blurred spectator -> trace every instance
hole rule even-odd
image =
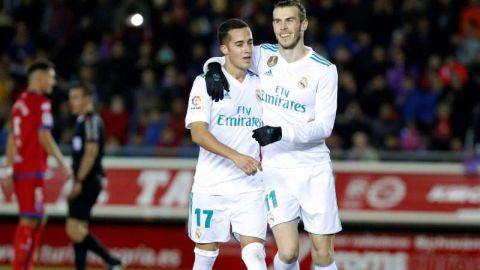
[[[136,116],[139,112],[148,111],[160,108],[160,91],[158,87],[156,79],[156,75],[153,69],[145,69],[141,75],[141,85],[134,90],[135,100],[135,106],[134,106]]]
[[[135,153],[134,146],[145,147],[140,153],[165,153],[149,149],[153,146],[169,149],[168,154],[186,155],[196,150],[183,126],[186,100],[194,78],[203,72],[203,62],[211,56],[219,54],[215,33],[219,22],[228,17],[240,17],[247,20],[253,31],[256,42],[276,42],[271,29],[271,10],[273,3],[267,0],[242,1],[194,0],[165,1],[105,0],[69,1],[64,0],[40,1],[4,1],[0,13],[0,93],[0,141],[7,128],[5,111],[25,88],[25,71],[30,62],[40,57],[50,57],[56,64],[58,84],[53,96],[56,119],[56,138],[68,142],[71,125],[69,112],[64,109],[65,89],[71,81],[85,81],[94,85],[98,92],[97,103],[108,128],[108,150],[116,154],[124,145],[131,154]],[[332,136],[326,140],[332,150],[347,150],[353,147],[352,134],[361,132],[370,145],[380,151],[417,150],[461,150],[465,144],[466,133],[474,124],[472,110],[480,101],[480,0],[436,0],[432,1],[356,0],[343,1],[325,0],[304,0],[309,12],[309,28],[305,35],[306,44],[329,59],[339,69],[338,112]],[[129,21],[134,13],[142,14],[143,24],[136,27]]]
[[[353,133],[351,141],[352,141],[352,147],[349,149],[347,158],[350,160],[378,160],[378,155],[375,149],[374,149],[369,145],[368,136],[363,132],[356,132],[354,133]]]
[[[179,146],[181,141],[184,137],[176,137],[174,130],[171,127],[167,127],[162,130],[161,131],[160,138],[158,144],[159,149],[163,150]]]
[[[438,0],[436,4],[431,5],[430,17],[429,18],[431,22],[432,26],[432,30],[434,34],[432,39],[433,44],[442,44],[442,46],[434,46],[433,51],[438,54],[443,55],[447,54],[452,53],[454,48],[453,39],[452,33],[455,33],[459,28],[459,18],[458,1],[452,0]]]
[[[406,54],[410,64],[417,66],[423,67],[425,66],[430,53],[432,52],[433,46],[432,39],[433,41],[433,35],[431,29],[430,21],[425,17],[423,18],[419,18],[413,27],[407,38]]]
[[[369,81],[376,76],[380,76],[384,77],[388,66],[387,60],[387,56],[386,52],[384,48],[380,46],[374,46],[372,50],[371,55],[367,61],[357,70],[357,74],[360,81],[363,82],[362,85]]]
[[[465,36],[466,35],[471,31],[469,28],[474,25],[474,31],[477,37],[480,37],[480,1],[478,0],[468,0],[468,5],[463,8],[461,14],[461,34]]]
[[[439,55],[433,54],[429,56],[426,68],[425,69],[420,80],[420,85],[422,88],[429,89],[437,87],[433,85],[435,80],[441,79],[439,77],[439,71],[441,67],[442,61]],[[443,85],[439,85],[440,87]]]
[[[127,101],[127,105],[130,110],[132,104],[131,103],[132,99],[131,92],[127,90],[130,88],[134,78],[132,78],[130,61],[126,54],[124,44],[120,41],[116,41],[113,45],[111,54],[111,58],[107,58],[101,63],[98,77],[102,79],[100,82],[105,92],[106,101],[111,99],[115,95],[125,95]]]
[[[182,157],[188,157],[197,156],[199,152],[199,146],[192,141],[191,138],[190,134],[183,136],[183,140],[182,142],[178,148],[177,152],[177,156]]]
[[[473,104],[471,103],[475,101],[471,97],[471,92],[468,92],[464,84],[461,79],[457,76],[452,76],[451,84],[446,90],[447,93],[445,98],[451,107],[452,111],[451,117],[451,121],[453,130],[453,137],[465,138],[466,129],[467,129],[471,121]]]
[[[73,32],[75,22],[75,16],[72,10],[66,0],[55,0],[53,1],[47,1],[43,18],[42,27],[42,32],[50,38],[56,42],[62,45],[66,45],[68,42]]]
[[[146,115],[147,119],[145,126],[144,143],[145,146],[157,146],[161,141],[163,132],[167,127],[168,117],[165,113],[161,113],[158,109],[151,109],[150,111],[146,111]]]
[[[414,122],[408,122],[405,127],[403,127],[400,131],[400,149],[406,151],[420,150],[421,147],[420,134]]]
[[[34,41],[31,37],[25,23],[19,21],[16,26],[16,32],[8,47],[8,51],[11,57],[16,60],[22,62],[25,58],[30,57],[34,54],[36,49],[36,45]]]
[[[346,30],[345,21],[338,19],[333,23],[328,39],[327,37],[326,47],[328,55],[332,57],[339,46],[341,46],[345,48],[351,52],[354,46],[354,42],[352,38]]]
[[[339,79],[337,105],[337,114],[344,114],[347,107],[350,103],[358,98],[358,88],[354,77],[352,73],[346,70],[339,74]]]
[[[7,66],[5,65],[9,62],[6,62],[2,61],[0,68],[0,104],[4,104],[2,105],[5,106],[10,103],[11,103],[15,84],[14,78],[8,73]]]
[[[168,44],[163,44],[157,52],[156,56],[156,60],[158,64],[163,65],[165,65],[173,63],[176,59],[175,53],[171,46]]]
[[[480,101],[480,91],[477,90],[480,89],[480,52],[477,52],[477,53],[474,59],[469,68],[469,70],[470,80],[469,78],[471,88],[474,92],[474,94],[473,99],[477,105]]]
[[[96,45],[94,41],[91,40],[86,42],[83,48],[82,52],[80,56],[80,63],[84,65],[93,65],[97,63],[99,59],[99,58]]]
[[[395,150],[391,147],[394,147],[391,141],[391,136],[398,136],[399,133],[402,126],[399,115],[394,109],[390,103],[382,103],[380,107],[378,115],[372,122],[372,132],[373,134],[372,139],[372,143],[377,147],[381,149],[384,148],[388,150]],[[397,142],[398,145],[398,139]]]
[[[392,31],[399,23],[399,18],[396,9],[396,1],[390,0],[374,0],[372,7],[372,22],[374,23],[374,27],[372,24],[371,32],[373,37],[374,43],[378,44],[381,46],[386,46],[390,41]]]
[[[380,75],[377,75],[368,83],[360,98],[362,105],[362,107],[366,115],[372,118],[378,117],[382,104],[389,103],[393,102],[393,93],[387,89],[384,77]]]
[[[450,111],[450,107],[445,103],[440,103],[437,108],[437,117],[435,125],[433,131],[433,145],[434,149],[443,150],[449,150],[450,146],[450,141],[452,138],[452,127],[450,117],[451,112]]]
[[[52,133],[56,139],[60,144],[67,145],[71,143],[73,132],[74,123],[75,119],[70,112],[70,107],[68,101],[61,102],[57,111],[54,115],[54,119],[55,127]]]
[[[394,49],[391,56],[392,58],[393,66],[388,69],[386,76],[387,86],[395,92],[395,95],[400,95],[403,91],[403,81],[406,76],[410,76],[414,81],[418,75],[416,68],[407,66],[405,57],[405,53],[400,49]]]
[[[153,53],[153,48],[152,44],[148,41],[144,41],[139,47],[138,59],[136,62],[136,67],[137,71],[142,71],[145,69],[153,67],[155,65],[152,57]]]
[[[123,96],[114,96],[111,101],[109,108],[100,113],[105,124],[106,139],[112,146],[120,145],[124,145],[127,141],[129,117],[129,113],[126,111]]]
[[[466,31],[465,35],[459,45],[457,51],[457,57],[460,63],[469,66],[474,60],[476,54],[480,52],[480,35],[477,35],[476,30],[472,23],[466,25]],[[480,8],[479,11],[480,13]]]
[[[172,144],[178,146],[183,139],[185,132],[185,123],[186,107],[186,103],[183,98],[175,98],[172,102],[170,112],[170,116],[168,122],[168,126],[172,133],[174,137],[172,141],[168,142]]]
[[[440,93],[436,91],[429,89],[421,89],[415,86],[413,79],[408,76],[404,78],[403,85],[403,90],[401,94],[397,96],[397,104],[402,114],[403,118],[407,121],[412,121],[420,124],[424,127],[429,127],[433,122],[435,117],[436,107],[436,103]]]
[[[468,78],[468,72],[465,66],[459,63],[453,56],[449,55],[445,60],[445,63],[440,67],[439,74],[442,81],[444,85],[450,85],[453,77],[459,78],[464,85],[467,82]]]

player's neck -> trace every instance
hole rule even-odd
[[[295,62],[301,59],[307,55],[309,51],[306,47],[305,47],[303,42],[298,42],[298,43],[294,48],[288,49],[283,48],[279,45],[279,52],[282,57],[289,63]]]
[[[80,114],[82,116],[84,116],[88,114],[93,112],[93,106],[89,106],[85,108],[84,108]]]
[[[45,94],[40,90],[41,88],[34,84],[30,84],[32,83],[28,84],[27,91],[40,95],[41,95]]]
[[[247,70],[240,69],[231,64],[227,62],[223,67],[230,75],[240,82],[244,82],[243,81],[245,78],[247,71]]]

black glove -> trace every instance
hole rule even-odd
[[[264,126],[253,130],[253,134],[252,136],[262,147],[280,140],[282,137],[282,131],[281,127]]]
[[[224,96],[224,89],[229,92],[229,84],[225,76],[222,71],[221,64],[217,62],[213,62],[208,65],[208,70],[205,75],[206,85],[208,95],[211,96],[213,101],[218,102],[219,100],[223,100]]]

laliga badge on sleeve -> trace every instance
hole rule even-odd
[[[272,67],[276,65],[278,61],[278,56],[270,56],[268,60],[267,61],[267,65],[270,67]]]
[[[194,96],[191,100],[191,104],[190,109],[193,110],[198,110],[202,108],[202,100],[200,96]]]

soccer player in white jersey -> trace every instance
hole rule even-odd
[[[218,30],[218,36],[221,51],[225,56],[225,64],[223,70],[230,89],[221,94],[225,97],[220,101],[214,102],[207,91],[204,76],[198,76],[194,82],[190,95],[185,127],[191,129],[192,140],[201,146],[190,200],[189,219],[189,236],[195,243],[195,255],[194,270],[212,269],[215,260],[219,253],[219,243],[229,241],[231,233],[239,236],[242,258],[248,269],[266,269],[264,243],[267,226],[267,215],[264,200],[264,189],[262,180],[257,170],[261,170],[259,145],[251,136],[253,130],[262,126],[261,113],[261,103],[256,93],[259,82],[258,75],[250,71],[253,42],[251,31],[246,23],[238,19],[230,19],[221,24]]]
[[[263,44],[254,48],[252,69],[260,74],[261,86],[259,93],[263,106],[263,121],[265,126],[254,131],[253,137],[263,146],[262,153],[263,178],[265,185],[268,208],[268,221],[272,229],[278,249],[274,262],[274,270],[299,269],[298,257],[299,252],[298,219],[302,218],[305,230],[309,233],[312,246],[311,252],[315,270],[333,270],[337,268],[333,258],[334,250],[334,234],[341,230],[335,191],[335,183],[328,148],[325,144],[325,139],[330,136],[334,123],[337,104],[337,85],[338,77],[336,67],[304,44],[304,34],[308,25],[305,8],[297,1],[280,1],[275,6],[273,12],[273,28],[278,44]],[[219,76],[214,70],[213,75]],[[210,62],[209,68],[214,67]]]

